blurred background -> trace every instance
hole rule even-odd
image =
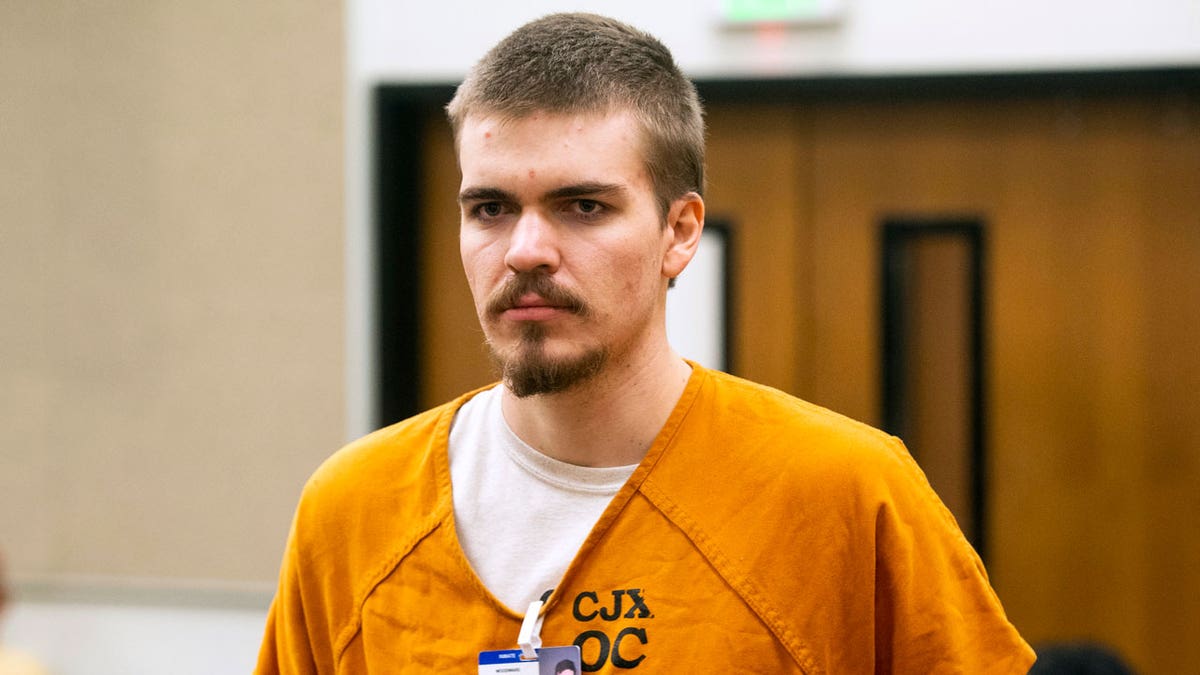
[[[251,670],[294,504],[307,475],[344,441],[490,379],[457,256],[454,151],[439,111],[468,67],[512,28],[550,11],[598,10],[657,34],[696,81],[709,107],[711,264],[681,280],[678,296],[721,311],[699,328],[688,310],[672,314],[673,333],[711,332],[712,355],[692,355],[902,435],[981,553],[1010,618],[1034,644],[1089,641],[1109,646],[1140,673],[1200,672],[1200,222],[1200,4],[1187,0],[1100,5],[1080,0],[955,3],[926,0],[503,2],[0,1],[0,544],[12,597],[0,623],[0,644],[35,655],[54,673],[231,673]]]

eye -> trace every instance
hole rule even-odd
[[[505,208],[503,204],[499,202],[484,202],[475,206],[471,209],[471,213],[477,218],[486,219],[498,218],[505,213]]]
[[[607,211],[606,206],[601,202],[591,199],[576,199],[571,202],[569,206],[569,211],[577,217],[585,219],[594,219],[602,217]]]

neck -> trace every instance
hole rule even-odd
[[[650,358],[634,362],[610,364],[598,375],[563,392],[518,398],[505,388],[501,407],[507,422],[517,436],[544,454],[558,460],[581,466],[596,467],[625,466],[639,463],[660,431],[683,392],[691,372],[691,367],[668,347]]]

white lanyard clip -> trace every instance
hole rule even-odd
[[[522,658],[526,660],[534,660],[538,658],[537,651],[542,645],[540,634],[544,617],[539,615],[543,603],[540,599],[530,603],[522,623],[518,637],[518,644],[522,651]]]

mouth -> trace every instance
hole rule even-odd
[[[511,279],[499,290],[488,304],[489,313],[496,317],[518,322],[545,321],[567,315],[585,316],[587,306],[573,293],[559,286],[544,275],[537,276],[516,276]]]
[[[574,314],[574,309],[569,306],[551,301],[534,294],[526,294],[500,314],[506,319],[513,321],[545,321],[567,313]]]
[[[550,306],[530,306],[526,307],[519,307],[508,310],[503,314],[505,319],[516,322],[548,321],[564,313],[563,309]]]

